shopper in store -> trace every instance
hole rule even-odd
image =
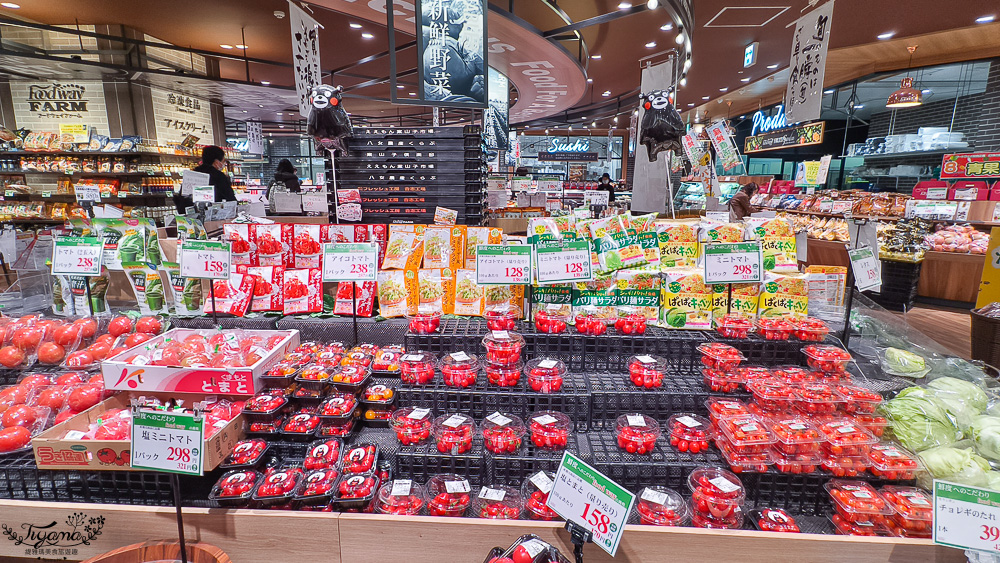
[[[214,186],[215,202],[236,201],[236,197],[228,175],[225,171],[226,167],[226,158],[224,150],[217,146],[205,146],[202,152],[201,164],[193,171],[209,174],[209,184]],[[174,196],[174,201],[179,213],[183,214],[187,207],[193,206],[193,196],[178,194]]]
[[[750,199],[758,189],[757,183],[751,182],[743,185],[731,199],[729,203],[730,215],[730,221],[734,222],[750,216],[760,210],[750,204]]]
[[[297,174],[297,170],[288,159],[282,159],[278,164],[274,174],[274,181],[272,185],[283,183],[286,190],[291,193],[297,193],[301,191],[301,185]]]
[[[605,191],[609,194],[608,199],[609,204],[615,200],[615,185],[611,181],[611,179],[608,173],[604,173],[600,178],[597,188],[599,190]]]

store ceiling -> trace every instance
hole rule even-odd
[[[133,0],[126,2],[107,0],[16,0],[21,9],[0,8],[0,15],[49,24],[67,24],[71,18],[82,24],[120,23],[174,44],[239,57],[243,51],[223,48],[219,45],[247,45],[246,55],[287,64],[290,60],[288,20],[275,18],[274,11],[288,12],[285,0]],[[679,90],[679,109],[722,112],[715,99],[748,101],[759,93],[772,92],[775,85],[766,78],[773,75],[780,84],[789,56],[792,23],[816,2],[808,0],[699,0],[694,2],[696,27],[692,34],[693,59],[687,86]],[[674,47],[675,29],[660,29],[670,22],[665,9],[638,13],[581,30],[588,54],[601,56],[581,61],[593,81],[575,107],[605,106],[575,120],[602,118],[597,126],[606,127],[612,114],[624,114],[633,106],[639,80],[639,58]],[[837,0],[833,19],[831,49],[836,50],[880,42],[876,36],[892,31],[895,35],[887,44],[900,44],[903,38],[974,26],[976,17],[1000,14],[996,0],[963,0],[956,2],[912,0],[904,4],[871,2],[866,0]],[[388,57],[377,57],[387,49],[387,31],[383,26],[313,4],[314,17],[325,27],[321,34],[323,68],[339,69],[335,81],[348,87],[388,76]],[[567,24],[544,0],[495,0],[495,6],[507,11],[512,3],[514,15],[544,32]],[[618,11],[618,0],[576,0],[557,4],[573,22]],[[426,113],[426,109],[395,105],[381,100],[351,100],[351,111],[369,116]],[[291,70],[286,66],[251,64],[250,79],[288,88],[291,84]],[[245,81],[247,67],[242,60],[226,59],[220,65],[224,77]],[[387,82],[351,89],[351,94],[384,100],[390,96]],[[742,68],[743,48],[754,41],[759,42],[757,64],[749,69]],[[325,6],[351,8],[352,0],[321,0]],[[575,56],[583,51],[575,40],[561,42]],[[298,118],[287,114],[268,116],[273,122]],[[256,116],[241,110],[227,115],[239,119]],[[413,38],[398,32],[397,45],[411,42]],[[992,34],[1000,55],[1000,31]],[[374,60],[355,66],[355,62],[368,56]],[[362,29],[351,29],[350,23],[362,23]],[[402,60],[415,58],[404,52]],[[402,80],[414,84],[413,76]]]

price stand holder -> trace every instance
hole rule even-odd
[[[992,490],[939,480],[933,480],[933,543],[960,549],[1000,553],[1000,492]]]
[[[541,241],[535,245],[535,276],[538,284],[546,284],[572,282],[584,282],[593,280],[591,262],[590,243],[586,240],[571,240],[567,241]]]
[[[227,241],[214,241],[186,240],[178,249],[178,259],[180,266],[180,275],[184,277],[210,280],[210,290],[213,320],[217,322],[217,309],[214,288],[214,280],[229,280],[231,261],[231,243]]]
[[[322,274],[323,282],[352,282],[352,315],[355,345],[358,340],[357,311],[357,282],[377,281],[378,259],[378,249],[375,243],[324,243],[323,248]]]
[[[90,277],[99,276],[101,271],[103,252],[103,240],[96,237],[61,236],[54,239],[51,263],[51,275],[61,275],[82,276],[86,278],[85,285],[88,306],[92,316],[94,313],[90,285]]]
[[[527,285],[528,318],[531,318],[531,304],[532,300],[531,289],[533,245],[477,245],[476,271],[477,285]]]
[[[713,243],[705,245],[704,268],[704,277],[706,285],[726,283],[728,289],[727,314],[731,311],[732,293],[732,283],[761,283],[763,275],[763,270],[762,252],[760,242],[743,242],[741,243]]]

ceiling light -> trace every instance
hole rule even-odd
[[[689,107],[693,107],[694,105],[694,103],[688,103],[687,106]]]
[[[363,39],[373,39],[374,37],[374,35],[366,32],[361,35]]]
[[[549,130],[547,129],[545,129],[545,135],[548,135],[549,134]]]
[[[587,83],[593,83],[593,79],[592,78],[588,78],[587,81]]]
[[[602,96],[607,97],[608,97],[611,95],[611,91],[609,90],[608,90],[604,92],[603,91]]]
[[[248,113],[248,111],[246,110],[242,110],[243,113]]]
[[[632,4],[628,2],[622,2],[618,4],[618,9],[628,9],[632,7]]]
[[[350,23],[349,26],[353,29],[361,29],[362,27],[362,25],[358,23]]]
[[[975,20],[979,24],[992,22],[996,19],[994,15],[989,15],[987,16],[980,17]]]
[[[596,121],[594,122],[592,122],[592,127],[596,128],[597,126]]]
[[[260,104],[258,104],[259,109],[260,108],[263,108],[264,106]]]
[[[653,41],[646,43],[645,46],[647,48],[652,48],[656,47],[656,42],[651,42]]]
[[[406,87],[403,85],[397,85],[397,89],[403,89]]]
[[[752,79],[748,77],[746,77],[741,79],[741,82],[747,83],[748,82]]]
[[[830,90],[826,90],[822,93],[826,94],[830,94],[834,93],[834,90],[832,89],[828,89]]]
[[[617,116],[614,116],[613,121],[616,125],[618,121],[618,116],[616,115]]]
[[[928,94],[932,93],[932,90],[930,89],[926,89],[922,90],[923,95],[924,94]]]
[[[232,49],[233,47],[232,45],[226,44],[220,44],[220,47],[224,49]]]
[[[684,35],[682,31],[679,31],[679,32],[675,38],[675,43],[679,45],[680,44],[684,43]]]
[[[647,9],[652,10],[656,9],[659,5],[659,0],[647,0],[646,4],[647,8]]]
[[[854,109],[863,109],[864,107],[864,105],[862,104],[858,104],[854,106]]]
[[[593,60],[600,60],[602,57],[603,56],[599,54],[595,54],[590,57]]]
[[[893,32],[888,32],[877,35],[878,40],[886,40],[892,38],[895,34],[894,30]]]
[[[249,47],[248,46],[240,44],[235,46],[238,49],[245,50]]]
[[[922,93],[913,87],[913,78],[908,76],[902,79],[900,88],[891,94],[888,99],[885,108],[901,108],[918,106],[922,104]]]
[[[277,116],[278,115],[280,116],[284,114],[281,112],[277,112]]]
[[[746,115],[742,115],[741,114],[740,119],[745,119],[746,117]]]
[[[6,8],[13,9],[19,9],[20,5],[10,2],[2,2],[0,5]]]
[[[638,115],[639,111],[638,109],[635,109],[633,113],[634,115]]]
[[[770,69],[774,69],[778,68],[779,65],[777,64],[771,64],[773,65],[769,65],[765,68]]]
[[[669,23],[668,23],[660,27],[660,30],[665,31],[669,31],[673,29],[673,24]]]
[[[728,91],[728,87],[724,87],[719,89],[720,92],[726,92]]]
[[[283,128],[286,126],[282,125],[279,125],[279,128]]]
[[[270,81],[261,81],[261,84],[264,85],[269,85],[271,84]]]
[[[572,131],[572,129],[573,129],[571,125],[569,127],[568,125],[567,131]]]
[[[708,96],[703,96],[702,99],[704,100],[708,100],[711,98]]]
[[[414,92],[409,92],[408,96],[415,96],[418,95]]]
[[[684,87],[687,83],[686,77],[685,77],[680,80],[680,86]]]

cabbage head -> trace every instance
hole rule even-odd
[[[960,449],[945,446],[941,446],[921,451],[918,455],[930,474],[935,479],[942,479],[958,483],[974,486],[986,486],[989,482],[988,473],[992,469],[987,460],[975,454],[969,449]]]
[[[976,451],[982,456],[991,460],[1000,461],[1000,417],[985,415],[980,415],[973,418],[970,424],[969,429]]]
[[[937,446],[946,446],[952,444],[961,438],[961,432],[944,405],[932,397],[921,387],[910,387],[902,391],[893,399],[883,404],[881,408],[891,424],[892,433],[904,447],[917,451],[923,450]]]

